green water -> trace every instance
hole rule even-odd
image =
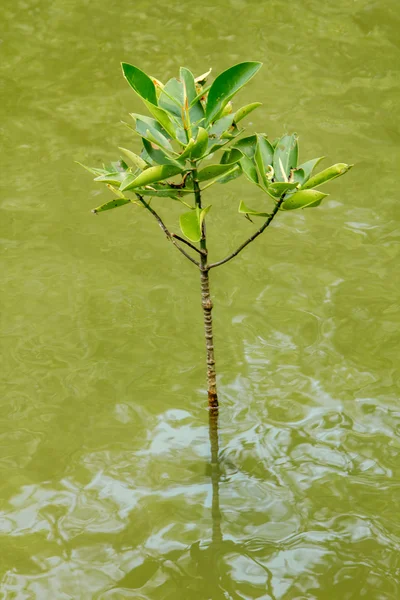
[[[387,600],[400,598],[400,502],[399,311],[399,203],[397,183],[399,162],[400,19],[396,1],[340,0],[334,3],[301,0],[291,3],[236,0],[217,3],[144,2],[118,3],[48,0],[6,0],[2,3],[0,102],[1,166],[0,194],[2,399],[0,417],[0,596],[2,600],[137,599]],[[137,142],[120,122],[143,107],[121,77],[119,61],[133,62],[160,79],[172,76],[183,63],[199,75],[212,65],[217,72],[241,60],[263,60],[264,68],[239,96],[238,106],[257,99],[265,104],[248,119],[250,130],[265,131],[272,137],[293,129],[299,133],[303,160],[326,154],[329,162],[356,162],[351,173],[329,185],[330,196],[322,208],[280,216],[273,226],[236,260],[211,273],[221,409],[220,440],[219,521],[212,490],[198,273],[166,241],[150,216],[127,206],[95,218],[89,210],[109,198],[73,160],[95,165],[118,156],[117,146],[136,148]],[[263,200],[245,180],[213,194],[209,234],[212,260],[218,260],[252,233],[254,226],[236,213],[240,199],[254,206]],[[160,211],[175,230],[180,208],[168,199]]]

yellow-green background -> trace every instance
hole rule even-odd
[[[399,107],[400,19],[396,0],[281,1],[119,2],[64,0],[2,0],[0,36],[0,194],[2,398],[0,408],[0,596],[2,600],[122,599],[398,600],[400,595],[399,338]],[[328,186],[330,195],[321,208],[285,214],[235,261],[212,273],[220,398],[222,547],[211,548],[211,494],[202,330],[198,274],[168,243],[145,211],[124,207],[95,218],[89,210],[110,197],[73,160],[93,165],[119,158],[117,146],[137,148],[137,141],[120,122],[143,106],[122,78],[119,63],[127,60],[164,81],[185,64],[198,75],[212,66],[216,73],[242,60],[262,60],[265,67],[240,94],[235,106],[258,100],[264,103],[248,120],[248,130],[264,131],[273,138],[287,131],[298,131],[302,160],[326,154],[328,162],[356,162],[354,170]],[[257,209],[266,200],[242,178],[206,197],[213,204],[208,226],[212,259],[219,259],[252,232],[254,226],[236,213],[240,199]],[[175,231],[180,208],[168,198],[157,206]]]

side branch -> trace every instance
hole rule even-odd
[[[168,229],[161,218],[155,210],[151,207],[149,203],[148,204],[140,194],[136,194],[137,198],[141,203],[154,217],[165,234],[168,240],[171,241],[174,246],[189,260],[193,263],[200,269],[200,263],[191,257],[176,241],[173,236]]]
[[[201,255],[202,253],[203,255],[203,251],[199,249],[192,244],[191,243],[180,236],[174,233],[172,233],[171,236],[175,239],[176,239],[185,244]]]
[[[270,224],[279,210],[280,207],[283,201],[283,195],[278,201],[275,206],[272,212],[268,218],[264,223],[260,229],[256,231],[253,235],[240,245],[238,249],[231,254],[225,258],[217,262],[209,264],[209,269],[222,265],[229,261],[239,254],[244,248],[258,237]]]

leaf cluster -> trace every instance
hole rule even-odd
[[[240,138],[243,131],[239,123],[261,104],[255,101],[234,111],[231,100],[262,66],[260,62],[244,62],[235,65],[218,75],[211,85],[207,84],[211,70],[197,77],[187,68],[181,67],[178,78],[172,78],[164,84],[130,64],[122,63],[123,74],[129,85],[142,100],[150,116],[132,113],[132,123],[126,125],[140,138],[142,149],[139,155],[126,148],[120,148],[123,158],[102,168],[85,167],[95,175],[95,181],[106,185],[117,197],[95,208],[93,212],[98,213],[131,203],[143,205],[140,200],[147,196],[151,198],[170,198],[181,203],[188,209],[180,216],[180,226],[184,236],[193,242],[201,240],[203,220],[211,206],[202,207],[192,201],[196,184],[202,191],[216,183],[227,183],[243,174],[284,210],[318,206],[326,195],[315,188],[348,171],[351,166],[340,163],[313,175],[320,157],[298,165],[298,140],[296,134],[286,135],[272,142],[263,133]],[[255,210],[240,202],[239,212],[247,216],[270,217],[266,209]],[[223,152],[218,163],[211,160],[219,149]]]

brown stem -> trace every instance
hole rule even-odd
[[[218,408],[218,398],[217,393],[215,364],[213,335],[212,312],[213,305],[210,293],[209,278],[208,256],[206,238],[206,230],[205,221],[203,221],[200,245],[201,252],[200,263],[201,296],[203,312],[206,347],[207,375],[208,389],[208,402],[209,408],[214,410]],[[196,165],[194,162],[192,173],[196,207],[202,209],[201,198],[201,193],[197,173]]]
[[[176,239],[188,246],[195,251],[200,254],[202,254],[203,251],[199,249],[192,244],[191,243],[180,236],[174,233],[171,234],[172,238]]]
[[[236,256],[249,244],[261,234],[270,224],[277,213],[283,201],[284,197],[282,196],[277,202],[272,212],[269,216],[265,223],[249,238],[243,243],[239,247],[239,248],[227,257],[217,262],[210,264],[208,268],[210,269],[224,264],[232,259]]]

